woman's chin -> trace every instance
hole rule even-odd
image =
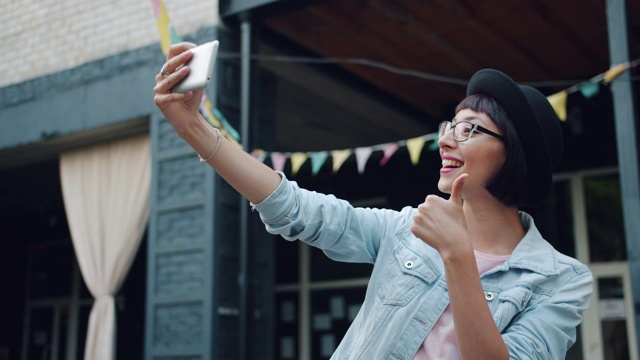
[[[451,192],[452,185],[451,184],[449,181],[444,180],[441,178],[438,183],[438,189],[443,193],[450,194]]]

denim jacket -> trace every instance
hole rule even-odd
[[[331,359],[412,359],[428,333],[449,303],[442,259],[437,251],[413,235],[410,230],[416,208],[407,207],[398,212],[394,210],[355,208],[348,203],[333,196],[300,189],[295,182],[289,181],[281,174],[283,179],[277,189],[267,198],[254,206],[269,232],[280,235],[288,240],[299,240],[323,250],[328,257],[337,261],[370,263],[374,264],[363,305]],[[526,233],[507,262],[480,275],[489,308],[507,346],[512,359],[563,359],[567,350],[576,341],[576,329],[582,320],[582,313],[587,309],[592,288],[592,276],[587,267],[576,260],[558,252],[542,238],[529,214],[521,212],[520,217]]]

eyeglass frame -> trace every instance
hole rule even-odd
[[[463,142],[468,140],[476,130],[478,131],[494,137],[502,141],[506,140],[503,136],[492,131],[475,123],[468,121],[464,120],[456,123],[455,124],[451,121],[443,121],[439,124],[438,129],[438,138],[442,138],[446,133],[447,130],[454,130],[452,135],[453,139],[457,142]],[[461,140],[456,139],[455,134],[455,127],[462,123],[467,123],[472,125],[471,129],[469,133],[465,139]],[[441,127],[445,126],[444,130],[441,135]]]

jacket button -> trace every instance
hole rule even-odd
[[[491,292],[485,292],[485,297],[487,301],[492,301],[494,298],[495,297],[493,293]]]
[[[405,268],[410,269],[412,269],[414,266],[414,261],[412,260],[406,260],[404,264]]]

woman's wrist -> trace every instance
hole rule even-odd
[[[180,137],[192,147],[200,157],[211,158],[211,154],[218,151],[222,141],[222,135],[219,130],[213,127],[198,113],[184,127],[177,131]]]
[[[218,128],[214,128],[217,138],[216,144],[214,150],[207,156],[203,158],[202,155],[198,154],[198,155],[200,162],[207,162],[213,158],[215,156],[219,149],[221,144],[222,138],[221,132]]]
[[[451,244],[444,249],[440,249],[439,251],[445,265],[449,264],[453,265],[466,262],[471,258],[475,259],[474,251],[473,247],[470,242],[463,242],[455,244]]]

